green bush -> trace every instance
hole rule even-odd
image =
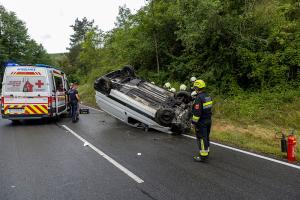
[[[295,128],[300,129],[300,91],[295,89],[291,89],[287,90],[255,92],[242,92],[237,94],[226,98],[216,97],[214,109],[216,118],[221,118],[233,121],[247,124],[251,124],[256,123],[269,126],[291,128]]]

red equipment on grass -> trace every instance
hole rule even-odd
[[[288,136],[288,139],[287,144],[288,142],[287,149],[287,158],[289,162],[297,161],[296,160],[296,138],[293,132]]]

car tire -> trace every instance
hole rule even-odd
[[[172,122],[175,116],[175,113],[173,109],[169,108],[161,108],[163,109],[159,109],[156,113],[156,117],[155,118],[157,122],[158,123],[163,126],[171,126],[172,124]]]
[[[179,105],[183,103],[187,104],[191,102],[192,98],[191,99],[191,94],[189,92],[185,91],[181,91],[177,93],[176,93],[175,97],[177,105],[178,103]]]
[[[135,77],[135,71],[133,67],[131,66],[124,66],[121,71],[124,76],[133,77]]]
[[[109,94],[111,89],[112,89],[112,83],[110,79],[106,77],[101,77],[101,78],[96,80],[94,84],[94,88],[98,91],[106,95],[108,95]]]

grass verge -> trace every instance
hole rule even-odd
[[[80,86],[78,90],[79,94],[80,97],[82,102],[87,105],[89,106],[96,107],[98,106],[96,106],[95,95],[95,91],[92,85],[87,83],[85,84]]]
[[[268,154],[280,158],[285,158],[287,153],[282,153],[280,145],[280,139],[275,137],[275,130],[270,128],[257,125],[241,125],[215,119],[213,125],[211,136],[211,140],[215,141],[233,146],[254,152]],[[300,145],[296,146],[297,152],[296,156],[298,161],[300,160]],[[295,137],[300,138],[300,136],[297,132]]]

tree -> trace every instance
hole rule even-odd
[[[18,19],[14,12],[8,12],[4,7],[0,5],[0,66],[1,64],[0,73],[0,85],[2,82],[2,75],[4,70],[3,65],[6,61],[10,60],[22,64],[35,64],[37,63],[52,64],[51,60],[45,49],[44,49],[42,45],[36,43],[28,34],[27,29],[24,22]]]
[[[86,37],[84,41],[81,46],[82,49],[79,55],[79,62],[81,66],[83,66],[81,69],[81,73],[86,74],[91,71],[91,69],[95,68],[100,66],[101,57],[100,54],[100,50],[103,39],[102,40],[103,35],[101,34],[104,32],[100,31],[92,30],[86,34]]]
[[[116,19],[115,25],[117,28],[124,27],[127,23],[129,19],[130,15],[131,17],[131,12],[129,8],[126,7],[126,5],[122,5],[124,6],[119,6],[119,11],[118,15]]]
[[[70,37],[70,46],[68,49],[69,51],[68,56],[70,64],[75,67],[76,66],[83,68],[83,66],[78,66],[78,57],[82,49],[81,48],[81,44],[84,42],[86,35],[89,31],[97,29],[98,28],[94,26],[94,20],[90,21],[85,17],[80,20],[77,18],[76,17],[75,24],[70,26],[73,30],[74,32]]]
[[[77,18],[76,17],[75,24],[70,26],[72,28],[74,32],[70,37],[70,48],[74,47],[75,46],[80,45],[84,40],[88,31],[92,30],[94,27],[94,20],[90,21],[85,17],[80,20]]]

